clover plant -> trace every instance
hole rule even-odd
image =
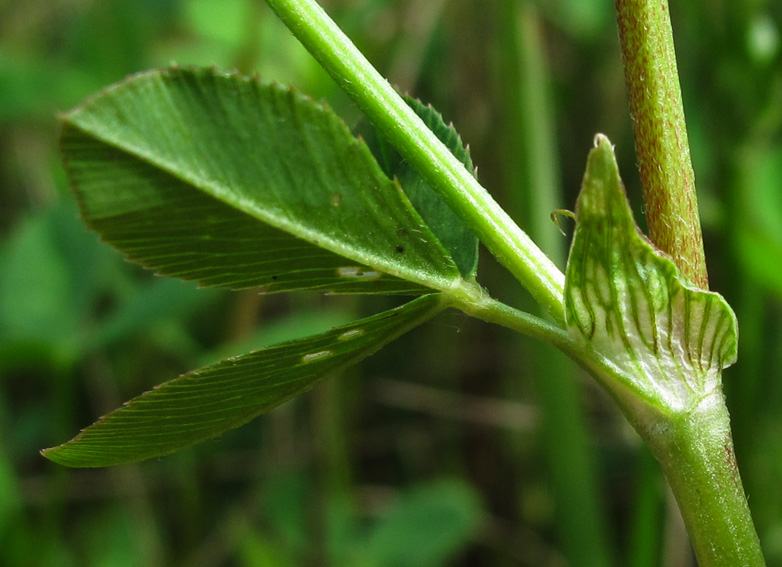
[[[391,294],[411,298],[401,306],[321,334],[229,358],[166,382],[105,416],[66,443],[42,452],[52,461],[75,467],[109,466],[164,455],[239,426],[365,358],[403,334],[450,308],[552,344],[586,368],[610,395],[659,460],[675,494],[701,566],[759,566],[763,560],[734,459],[728,415],[721,389],[721,371],[737,358],[737,321],[721,295],[708,291],[666,2],[617,1],[617,12],[652,240],[645,238],[633,220],[609,139],[596,135],[575,209],[575,230],[564,275],[479,185],[469,154],[454,129],[431,107],[398,96],[313,0],[267,0],[278,15],[354,100],[370,120],[356,136],[330,108],[288,87],[217,70],[177,67],[140,73],[98,93],[63,117],[62,149],[66,168],[86,223],[129,258],[161,274],[230,289],[255,289],[267,293],[313,290],[346,294]],[[522,312],[496,300],[476,279],[479,241],[514,275],[549,315],[545,318]]]

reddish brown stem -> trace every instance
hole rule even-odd
[[[617,16],[630,108],[633,119],[636,151],[640,172],[650,238],[656,246],[671,256],[686,277],[701,288],[709,288],[698,212],[693,169],[691,162],[667,0],[615,0]]]

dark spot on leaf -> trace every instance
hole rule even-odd
[[[404,253],[405,249],[404,246],[400,245],[397,245],[395,248],[396,252],[402,254],[400,253]]]
[[[274,282],[275,281],[278,279],[278,276],[276,275],[272,275],[271,278]]]
[[[408,230],[404,228],[399,228],[397,232],[398,236],[404,238],[408,236],[409,234]]]

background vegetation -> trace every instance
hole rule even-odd
[[[433,566],[693,565],[683,532],[655,464],[601,390],[553,350],[449,312],[386,348],[357,368],[237,431],[168,458],[109,470],[68,470],[41,459],[37,450],[63,441],[121,402],[184,371],[233,353],[328,328],[391,305],[387,299],[218,292],[155,277],[128,263],[82,226],[58,161],[56,114],[127,74],[173,62],[234,68],[295,85],[302,91],[327,100],[352,125],[359,113],[259,0],[31,0],[21,3],[0,0],[0,525],[0,564],[27,566]],[[323,4],[394,85],[436,106],[470,143],[481,180],[552,255],[561,261],[567,242],[547,220],[552,209],[572,208],[593,134],[601,130],[615,143],[629,194],[635,203],[641,201],[612,4],[607,0],[333,0]],[[712,288],[724,294],[737,312],[741,327],[740,361],[724,378],[734,424],[736,452],[769,566],[782,566],[782,295],[782,4],[761,0],[715,0],[671,3]],[[478,277],[503,299],[524,307],[530,301],[485,253]]]

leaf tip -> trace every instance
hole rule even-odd
[[[597,216],[601,217],[612,212],[619,215],[626,222],[634,223],[632,218],[624,189],[619,173],[619,169],[615,154],[615,147],[605,135],[598,133],[593,140],[594,147],[589,153],[585,172],[580,193],[576,205],[576,217],[583,220],[585,216]]]
[[[615,163],[615,146],[611,142],[608,137],[601,133],[596,133],[593,139],[593,148],[590,152],[589,156],[588,169],[590,164],[599,158],[603,163],[610,162]]]
[[[65,466],[73,467],[78,466],[71,462],[67,457],[64,459],[61,450],[65,445],[60,445],[39,450],[40,455],[53,463]]]
[[[614,148],[607,136],[601,133],[596,133],[593,139],[593,144],[596,149],[602,146],[608,146],[613,150]]]

